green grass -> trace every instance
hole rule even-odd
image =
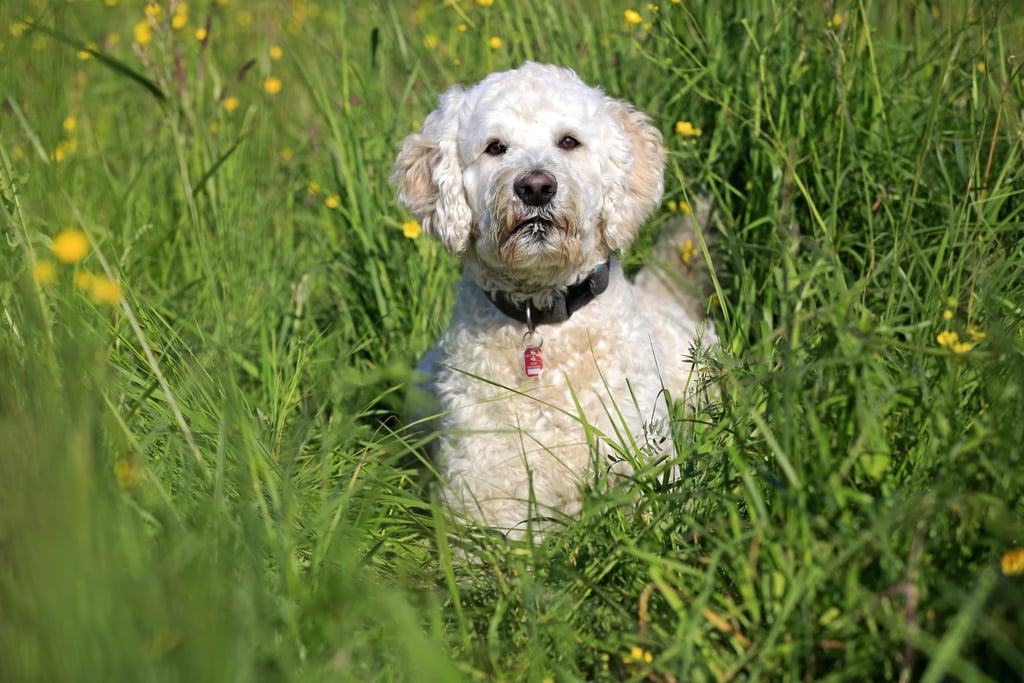
[[[290,3],[192,2],[180,30],[171,29],[167,7],[139,52],[130,47],[143,2],[15,2],[0,8],[0,216],[0,681],[352,680],[469,681],[1003,681],[1024,679],[1024,576],[1004,575],[999,560],[1024,542],[1024,30],[1019,3],[786,3],[779,0],[635,5],[645,23],[627,27],[622,3]],[[678,419],[678,484],[643,472],[629,491],[588,490],[582,515],[532,548],[454,529],[439,512],[421,447],[400,418],[404,386],[417,359],[446,323],[458,266],[433,242],[407,239],[388,178],[398,143],[435,104],[437,92],[527,59],[560,63],[650,113],[667,136],[666,202],[652,222],[669,217],[668,203],[703,195],[715,198],[718,352],[718,398]],[[94,248],[81,264],[59,264],[47,285],[33,279],[33,264],[52,261],[51,240],[67,226],[85,230]],[[73,281],[81,273],[106,274],[124,287],[119,304],[94,303]],[[962,354],[937,344],[940,332],[986,335]],[[688,139],[673,133],[676,121],[691,121],[703,134]],[[268,77],[281,79],[280,93],[264,92]],[[205,44],[194,34],[211,17]]]

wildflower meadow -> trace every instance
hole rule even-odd
[[[0,5],[0,669],[0,681],[653,681],[1024,681],[1024,4],[1016,0],[924,1],[664,0],[654,4],[600,0],[244,1],[8,0]],[[448,321],[459,265],[398,206],[388,181],[398,144],[435,106],[439,92],[529,60],[558,63],[650,114],[668,147],[664,201],[624,264],[635,273],[662,225],[704,197],[714,206],[702,240],[679,256],[713,263],[717,277],[706,305],[722,343],[708,358],[715,385],[711,401],[675,409],[678,481],[640,472],[629,486],[590,485],[581,515],[532,545],[460,528],[442,514],[424,433],[410,430],[401,410],[412,369]]]

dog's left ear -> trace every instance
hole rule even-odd
[[[660,201],[663,193],[663,173],[665,153],[661,132],[650,123],[650,119],[627,102],[606,97],[605,106],[621,125],[624,131],[628,149],[620,149],[616,155],[613,150],[613,160],[622,172],[619,179],[614,182],[605,199],[604,216],[605,241],[612,250],[623,251],[629,247],[642,224]]]
[[[391,182],[398,187],[398,200],[412,212],[426,235],[439,239],[450,253],[457,255],[465,251],[470,236],[472,215],[464,194],[462,170],[458,156],[457,138],[458,128],[458,112],[465,94],[460,88],[453,88],[442,95],[439,108],[427,116],[420,131],[406,137],[397,156]]]

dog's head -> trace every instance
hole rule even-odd
[[[630,105],[585,85],[570,69],[529,63],[518,69],[490,75],[471,89],[452,88],[441,97],[440,107],[426,118],[420,131],[406,137],[397,159],[394,177],[400,201],[413,212],[426,234],[440,239],[449,252],[463,256],[489,274],[503,273],[519,284],[555,287],[565,285],[607,258],[608,252],[627,249],[643,222],[662,197],[664,152],[661,133]]]

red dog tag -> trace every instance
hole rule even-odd
[[[538,377],[543,369],[543,365],[541,348],[531,346],[524,349],[524,367],[526,376],[530,378]]]

